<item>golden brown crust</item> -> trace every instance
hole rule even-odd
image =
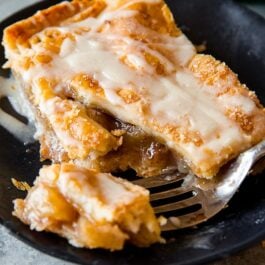
[[[15,51],[21,46],[27,47],[31,44],[28,41],[32,36],[47,27],[59,25],[61,22],[66,21],[70,18],[74,18],[75,15],[82,16],[82,14],[88,12],[86,15],[89,16],[92,8],[94,8],[100,12],[104,6],[104,1],[98,0],[75,0],[71,2],[65,2],[55,5],[43,10],[39,11],[34,15],[28,18],[15,23],[8,27],[4,31],[3,42],[5,46]]]
[[[245,113],[243,109],[237,106],[235,107],[231,107],[226,109],[226,115],[238,124],[242,130],[242,132],[251,137],[251,144],[255,144],[265,137],[265,110],[263,106],[262,106],[254,92],[250,91],[244,84],[241,84],[237,76],[226,64],[221,62],[217,60],[213,57],[209,55],[197,54],[192,60],[189,65],[189,69],[205,84],[213,89],[217,90],[215,87],[218,87],[218,91],[215,96],[218,98],[224,95],[232,96],[237,95],[243,96],[250,99],[255,103],[255,107],[254,111],[250,114]]]
[[[50,125],[61,142],[64,148],[67,152],[70,159],[86,159],[92,151],[100,155],[104,155],[110,151],[110,150],[117,149],[120,143],[119,139],[116,138],[99,124],[93,120],[89,118],[84,107],[80,104],[71,100],[61,98],[55,95],[52,88],[57,84],[50,80],[45,78],[41,78],[38,80],[39,96],[38,100],[41,109],[43,104],[46,111],[41,110],[46,116],[50,123]],[[53,102],[53,106],[49,103]]]

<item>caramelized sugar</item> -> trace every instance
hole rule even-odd
[[[101,110],[89,108],[87,110],[88,116],[100,124],[115,135],[122,137],[122,145],[117,150],[113,150],[103,157],[97,158],[100,170],[107,172],[124,171],[130,168],[134,169],[138,176],[149,176],[161,174],[164,168],[176,166],[176,158],[170,150],[164,145],[158,142],[153,136],[149,135],[139,128],[131,124],[123,122],[105,113]]]

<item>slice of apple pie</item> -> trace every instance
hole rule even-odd
[[[124,242],[128,240],[139,246],[147,246],[155,242],[162,242],[159,224],[149,203],[149,193],[143,188],[132,184],[125,180],[117,178],[105,173],[99,173],[95,171],[79,167],[72,164],[63,163],[44,167],[40,171],[40,176],[35,180],[34,187],[31,188],[25,200],[19,199],[15,200],[15,209],[14,214],[33,229],[40,231],[44,230],[56,233],[67,238],[72,245],[79,247],[99,248],[104,248],[112,250],[118,250],[123,248]]]
[[[77,165],[103,172],[125,171],[129,168],[134,169],[140,177],[159,174],[172,166],[204,178],[213,178],[222,166],[243,151],[265,138],[265,113],[255,94],[239,82],[238,78],[227,66],[208,55],[196,54],[196,49],[175,24],[172,14],[163,0],[74,0],[70,2],[62,2],[14,24],[5,29],[3,41],[8,61],[5,66],[10,68],[21,85],[21,93],[25,94],[29,104],[35,114],[37,131],[36,136],[41,145],[41,157],[59,163],[70,162]],[[22,215],[16,214],[23,219]]]
[[[105,174],[76,166],[72,164],[63,163],[44,167],[40,171],[40,175],[35,181],[34,186],[29,192],[25,200],[19,199],[15,200],[15,209],[14,214],[33,229],[40,231],[44,230],[56,233],[68,239],[71,244],[78,247],[101,248],[106,248],[112,250],[118,250],[123,248],[124,242],[128,240],[139,246],[147,246],[155,242],[162,242],[159,225],[156,219],[152,208],[149,203],[149,195],[148,191],[125,180],[113,177],[109,174]]]
[[[165,3],[159,0],[143,0],[139,1],[127,0],[75,0],[71,2],[64,2],[37,13],[28,19],[20,21],[8,27],[4,32],[4,44],[8,61],[5,67],[10,67],[21,84],[36,115],[37,137],[40,141],[42,158],[59,162],[72,160],[85,166],[107,172],[134,168],[141,177],[159,173],[166,167],[175,165],[179,161],[185,162],[196,175],[209,178],[215,175],[223,164],[263,138],[265,134],[265,119],[264,110],[255,95],[239,82],[236,75],[224,64],[207,55],[196,54],[194,47],[175,25],[173,17]]]

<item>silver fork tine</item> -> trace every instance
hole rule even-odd
[[[184,228],[192,226],[194,226],[207,220],[207,218],[204,213],[204,210],[201,208],[194,212],[180,216],[176,217],[170,217],[167,219],[167,223],[161,227],[162,229],[162,231],[169,231],[177,229]]]
[[[192,175],[187,175],[173,171],[167,173],[162,175],[133,181],[134,184],[140,185],[146,188],[152,188],[161,186],[165,188],[169,188],[165,185],[177,182],[183,180],[180,186],[159,192],[155,192],[151,189],[151,201],[157,201],[171,197],[173,202],[169,203],[165,203],[159,206],[155,206],[154,210],[156,214],[167,213],[180,209],[184,209],[190,206],[201,205],[201,209],[194,208],[193,212],[176,217],[172,216],[166,219],[167,220],[166,224],[162,225],[162,231],[173,230],[193,226],[207,220],[219,212],[224,208],[235,193],[247,175],[249,171],[256,161],[265,156],[265,139],[263,141],[240,155],[237,159],[233,161],[220,171],[219,176],[212,181],[203,183]],[[185,194],[192,191],[193,193],[190,197],[183,199],[177,198],[173,201],[173,196]]]
[[[165,212],[169,212],[185,208],[190,206],[195,205],[199,203],[198,198],[195,197],[197,196],[192,196],[194,197],[187,198],[187,199],[163,205],[154,207],[153,208],[156,214],[164,213]]]
[[[151,192],[150,197],[150,201],[156,201],[162,199],[164,199],[177,196],[180,195],[190,192],[191,192],[195,189],[191,188],[187,189],[186,187],[179,187],[165,191],[154,193],[152,194]]]
[[[160,186],[167,184],[169,184],[180,181],[180,180],[184,180],[184,179],[186,175],[181,173],[175,172],[171,173],[169,173],[157,176],[147,178],[143,178],[136,180],[132,181],[134,184],[142,186],[146,188],[152,188]]]

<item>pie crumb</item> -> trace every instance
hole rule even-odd
[[[14,186],[19,190],[24,191],[28,191],[30,190],[30,186],[27,182],[23,181],[19,181],[13,178],[11,178],[11,181]]]
[[[207,49],[206,42],[207,41],[203,41],[201,44],[197,45],[195,45],[196,51],[199,53],[203,52]]]

